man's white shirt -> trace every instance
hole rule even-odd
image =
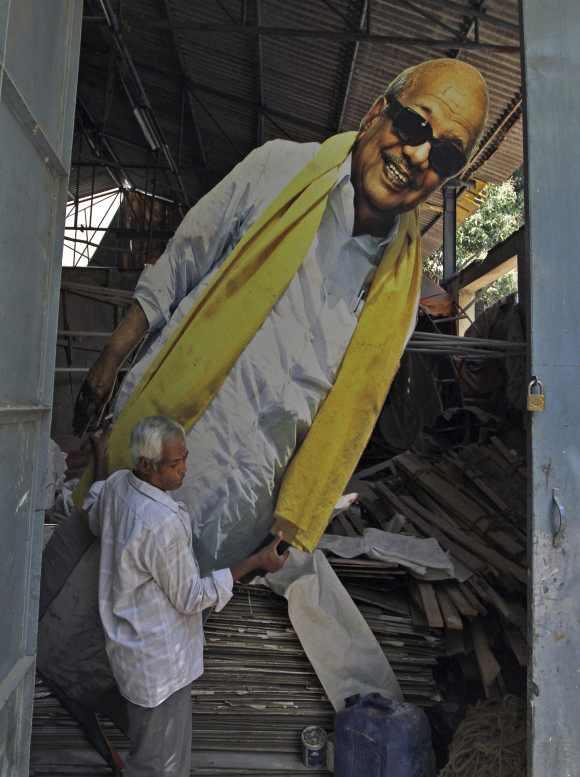
[[[92,487],[84,508],[88,510],[91,532],[100,537],[99,610],[105,633],[107,654],[122,695],[135,704],[145,707],[156,707],[171,695],[203,674],[203,635],[202,610],[214,606],[219,612],[232,596],[233,580],[229,569],[218,570],[202,578],[192,548],[191,519],[185,506],[166,493],[140,479],[128,470],[120,470]]]

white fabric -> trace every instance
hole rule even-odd
[[[101,539],[99,583],[99,610],[105,633],[107,652],[116,681],[123,696],[133,703],[145,707],[155,707],[203,673],[203,639],[202,610],[214,605],[219,612],[232,596],[233,579],[228,569],[219,570],[204,578],[200,577],[198,566],[192,550],[191,522],[185,506],[173,500],[170,495],[141,480],[128,470],[120,470],[106,480],[94,485],[85,504],[89,511],[90,530]]]
[[[393,563],[406,567],[414,574],[425,579],[446,579],[455,577],[454,565],[451,559],[434,538],[420,538],[368,528],[361,537],[345,537],[334,535],[323,535],[318,548],[329,550],[340,557],[349,558],[365,555],[372,559]]]
[[[278,594],[286,597],[291,621],[305,651],[331,703],[337,711],[343,708],[345,699],[352,695],[378,692],[391,699],[403,700],[399,683],[383,651],[362,615],[321,551],[310,554],[291,549],[289,560],[279,572],[266,575],[265,581]]]
[[[350,156],[341,170],[317,235],[300,269],[238,361],[203,416],[188,433],[189,471],[177,496],[186,503],[193,520],[194,546],[202,572],[231,563],[250,554],[269,532],[279,482],[294,451],[304,437],[321,403],[331,386],[362,309],[360,289],[368,284],[386,243],[394,238],[399,221],[384,241],[368,236],[352,237],[354,218],[354,191],[350,179]],[[277,194],[317,152],[319,144],[300,144],[277,140],[254,151],[188,213],[162,257],[142,274],[134,295],[146,313],[152,331],[164,327],[137,366],[124,379],[115,410],[119,412],[155,353],[192,305],[214,270]]]
[[[61,491],[65,480],[66,464],[66,456],[59,446],[53,439],[49,439],[47,462],[44,484],[43,496],[41,502],[40,509],[48,510],[54,507],[57,496]]]

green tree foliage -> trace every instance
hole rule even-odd
[[[488,251],[521,227],[524,221],[524,199],[522,174],[519,172],[502,184],[489,184],[483,192],[481,206],[475,213],[464,221],[457,231],[457,265],[459,269],[473,261],[482,261],[486,256]],[[516,281],[512,273],[501,278],[479,293],[486,307],[516,290]],[[443,263],[442,249],[438,249],[425,260],[425,271],[435,280],[441,279]]]

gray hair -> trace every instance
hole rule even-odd
[[[377,97],[373,104],[377,102],[380,98],[385,98],[388,102],[392,99],[397,99],[407,87],[411,85],[414,77],[414,72],[417,66],[413,66],[404,70],[389,83],[384,92]],[[366,117],[363,117],[360,122],[359,128],[363,130]]]
[[[185,433],[183,427],[178,423],[164,416],[152,416],[141,419],[132,430],[130,441],[130,449],[134,467],[142,457],[155,465],[159,464],[162,459],[163,447],[166,442],[177,437],[185,439]]]

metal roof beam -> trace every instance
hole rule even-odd
[[[331,130],[328,126],[307,120],[263,105],[259,105],[256,101],[214,88],[207,85],[196,82],[191,79],[187,79],[187,84],[192,90],[194,94],[198,92],[203,93],[259,111],[269,118],[274,118],[280,121],[286,121],[295,126],[311,130],[318,133],[327,133]]]
[[[187,100],[194,131],[196,138],[200,159],[203,167],[207,168],[208,165],[205,145],[198,119],[196,107],[192,99],[190,91],[186,89]],[[170,6],[170,0],[163,0],[163,4],[169,25],[173,45],[179,65],[180,70],[183,78],[186,79],[186,73],[181,52],[175,34],[175,27]]]
[[[457,0],[444,0],[443,4],[440,0],[422,0],[422,2],[430,2],[438,8],[441,8],[442,5],[449,9],[457,10],[459,12],[468,17],[473,17],[478,19],[493,26],[499,27],[519,34],[520,30],[520,25],[490,14],[484,10],[476,8],[470,5],[465,5]]]
[[[258,36],[285,39],[305,39],[339,41],[357,41],[375,44],[430,47],[436,49],[457,49],[458,39],[417,38],[408,36],[399,36],[376,34],[360,30],[347,30],[337,31],[325,29],[306,29],[233,24],[188,24],[183,27],[190,33],[228,33],[232,32],[249,36]],[[461,48],[490,50],[502,53],[514,53],[519,51],[519,43],[510,45],[491,43],[480,41],[466,41],[461,43]],[[150,27],[162,26],[151,22]]]
[[[109,158],[109,160],[102,160],[104,166],[115,185],[120,188],[125,188],[125,183],[133,186],[131,179],[111,145],[105,133],[98,128],[89,111],[80,96],[77,96],[77,115],[81,131],[87,141],[92,152],[98,157],[102,159],[103,150]],[[121,174],[120,178],[113,169]],[[110,160],[110,164],[106,163]]]
[[[227,92],[197,81],[185,76],[184,81],[185,85],[190,88],[194,94],[198,93],[207,94],[241,106],[247,107],[253,110],[262,112],[267,118],[290,123],[293,126],[310,130],[316,133],[328,133],[332,131],[332,127],[277,110],[265,105],[261,106],[255,100],[244,97],[234,93]],[[158,77],[166,78],[174,84],[175,80],[175,74],[167,70],[162,69],[147,62],[136,62],[137,68],[144,73],[150,73]],[[98,73],[103,71],[93,63],[91,67]],[[120,142],[127,142],[129,141],[119,138]],[[111,133],[106,133],[111,137]],[[138,146],[134,142],[132,145]]]
[[[347,27],[351,28],[351,23],[346,13],[343,12],[334,6],[332,0],[320,0],[333,14],[339,18],[345,23]]]
[[[405,0],[405,5],[409,8],[430,21],[434,24],[452,35],[456,35],[457,31],[449,25],[445,23],[436,15],[429,12],[423,7],[416,4],[410,0]]]
[[[360,41],[355,41],[352,47],[349,68],[345,86],[336,124],[337,131],[341,130],[343,124],[352,82],[356,68],[356,63],[360,45]],[[365,28],[369,6],[369,0],[362,0],[362,5],[358,25],[358,29],[363,31]]]
[[[110,0],[98,0],[106,20],[106,25],[120,59],[118,66],[119,77],[132,108],[135,118],[139,124],[145,138],[153,150],[159,149],[166,160],[176,183],[178,197],[184,204],[189,205],[189,197],[177,168],[175,160],[158,122],[131,55],[122,35],[120,23],[112,7]],[[129,73],[134,88],[129,87],[126,77]],[[137,94],[132,93],[135,88]]]

